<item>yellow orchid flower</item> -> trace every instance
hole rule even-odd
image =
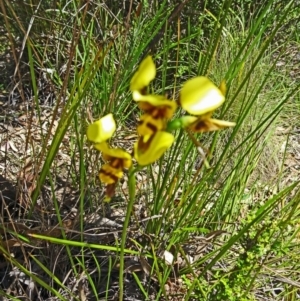
[[[130,90],[138,96],[139,94],[143,94],[144,90],[156,76],[156,68],[151,56],[147,56],[141,63],[138,69],[132,78],[130,84]]]
[[[148,165],[154,162],[160,158],[165,152],[174,142],[174,136],[167,132],[161,131],[157,131],[154,135],[150,136],[141,136],[134,146],[134,156],[140,166]]]
[[[113,149],[109,147],[106,141],[111,138],[114,133],[116,129],[116,124],[112,114],[108,114],[97,121],[89,125],[87,131],[87,136],[88,140],[94,142],[94,146],[97,150],[102,152],[103,158],[107,163],[102,166],[99,173],[99,178],[102,183],[106,184],[106,194],[105,201],[109,201],[114,194],[116,185],[118,181],[123,175],[123,170],[131,167],[132,163],[132,159],[131,155],[122,149],[119,148]]]
[[[197,116],[183,116],[180,120],[183,128],[187,128],[194,132],[205,132],[214,131],[230,127],[235,126],[235,123],[211,118],[212,112],[224,103],[226,88],[225,82],[222,82],[220,89],[216,86],[206,77],[201,76],[187,81],[180,92],[180,104],[187,112]]]
[[[88,140],[94,143],[101,143],[105,141],[106,141],[112,137],[116,129],[116,124],[112,114],[110,113],[103,117],[97,121],[89,125],[87,131],[87,136]]]
[[[183,86],[180,92],[180,99],[179,101],[183,109],[185,109],[188,113],[199,116],[213,111],[222,105],[225,100],[225,97],[219,88],[212,83],[208,78],[201,76],[187,81]]]

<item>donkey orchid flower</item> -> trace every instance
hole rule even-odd
[[[182,127],[187,128],[195,132],[205,132],[214,131],[230,127],[235,126],[235,123],[211,118],[211,116],[216,109],[222,105],[225,100],[225,96],[224,96],[226,89],[225,83],[222,83],[221,88],[216,87],[208,78],[200,76],[187,81],[184,85],[180,93],[180,104],[187,112],[197,116],[183,116],[180,120]]]
[[[87,132],[87,136],[88,140],[94,142],[94,146],[97,150],[102,152],[103,158],[107,163],[102,166],[100,170],[99,177],[100,181],[106,185],[106,196],[105,201],[109,201],[114,194],[116,185],[118,181],[123,175],[123,170],[131,167],[132,163],[132,159],[130,154],[123,150],[119,148],[113,149],[109,147],[106,141],[111,138],[114,133],[116,129],[116,124],[112,114],[108,114],[92,124],[88,126]]]

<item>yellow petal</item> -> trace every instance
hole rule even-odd
[[[225,98],[220,89],[217,88],[208,78],[204,77],[196,77],[196,78],[189,80],[184,84],[182,89],[180,92],[180,103],[183,108],[189,113],[195,115],[201,115],[213,111],[220,106],[224,102]]]
[[[147,56],[141,63],[138,69],[131,80],[130,85],[130,89],[132,92],[137,91],[141,91],[146,87],[148,86],[151,81],[155,78],[156,74],[156,68],[151,56]]]
[[[130,168],[132,164],[132,158],[130,154],[124,150],[119,148],[108,148],[110,147],[106,144],[108,143],[98,143],[100,144],[95,144],[94,147],[98,150],[102,152],[104,160],[109,161],[116,159],[119,159],[119,164],[120,168]]]
[[[113,167],[109,164],[106,164],[102,166],[100,171],[99,176],[101,182],[107,184],[112,184],[117,182],[118,180],[118,179],[122,178],[123,174],[123,171],[117,168]]]
[[[112,114],[110,113],[97,121],[89,125],[87,131],[87,137],[89,141],[96,143],[101,143],[106,141],[112,137],[116,129],[116,124]]]
[[[134,148],[134,155],[139,165],[143,166],[148,165],[154,162],[159,159],[172,144],[174,141],[174,136],[170,133],[160,131],[162,132],[158,132],[153,136],[145,143],[143,137],[142,137],[135,143]]]
[[[132,164],[132,159],[129,153],[128,153],[121,149],[110,149],[112,150],[108,153],[103,153],[103,157],[105,161],[115,161],[114,165],[117,166],[122,169],[126,168],[130,168]]]
[[[189,127],[190,130],[194,132],[207,132],[219,130],[229,127],[232,127],[236,125],[234,122],[230,122],[221,120],[213,119],[212,118],[202,119],[200,117],[200,119],[196,121],[192,124]]]
[[[141,95],[141,97],[137,100],[135,99],[138,103],[139,108],[144,111],[150,114],[155,110],[155,111],[159,111],[160,117],[170,119],[173,115],[177,108],[177,104],[174,101],[166,99],[165,97],[157,95]]]
[[[190,126],[198,120],[199,119],[195,116],[182,116],[179,120],[180,124],[182,128],[185,128]]]
[[[108,144],[106,143],[108,142],[101,142],[103,143],[98,143],[94,144],[94,148],[95,148],[99,151],[104,152],[108,151],[110,148]]]

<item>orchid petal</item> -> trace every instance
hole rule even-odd
[[[118,179],[122,178],[123,174],[123,173],[122,169],[117,168],[113,167],[109,164],[106,164],[102,166],[99,174],[99,178],[102,183],[109,184],[117,183]]]
[[[159,131],[153,136],[145,142],[144,138],[142,137],[135,143],[134,148],[134,155],[139,165],[143,166],[148,165],[154,162],[160,158],[164,154],[168,148],[170,148],[174,141],[174,136],[167,132]]]
[[[130,89],[132,92],[137,91],[141,91],[146,87],[148,86],[151,81],[155,78],[156,74],[156,68],[151,56],[147,56],[141,63],[138,69],[132,78],[130,84]]]
[[[193,123],[188,127],[191,131],[200,133],[205,132],[207,132],[219,130],[226,128],[235,126],[236,124],[233,122],[225,121],[211,118],[203,119],[199,118],[201,119],[199,119]]]
[[[97,121],[89,125],[87,131],[87,137],[89,141],[96,143],[101,143],[106,141],[112,137],[116,129],[116,124],[112,114],[110,113]]]
[[[106,144],[108,143],[98,143],[100,144],[95,144],[94,146],[97,150],[101,151],[103,156],[104,160],[108,161],[112,161],[116,159],[118,159],[118,165],[122,167],[123,168],[130,168],[132,164],[132,159],[130,154],[124,150],[119,148],[108,148],[110,147]]]
[[[189,113],[195,115],[202,115],[206,113],[214,111],[217,108],[222,105],[225,100],[224,96],[220,89],[215,86],[208,78],[201,76],[202,77],[197,77],[187,81],[184,85],[180,93],[180,103],[183,109],[184,109]]]

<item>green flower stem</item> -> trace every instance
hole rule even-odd
[[[129,171],[129,203],[128,203],[126,215],[123,227],[122,234],[121,242],[120,259],[119,280],[119,300],[121,301],[123,300],[124,286],[123,276],[124,274],[124,254],[126,239],[127,234],[127,230],[129,223],[135,198],[135,188],[136,184],[135,175],[136,170],[132,167]]]

